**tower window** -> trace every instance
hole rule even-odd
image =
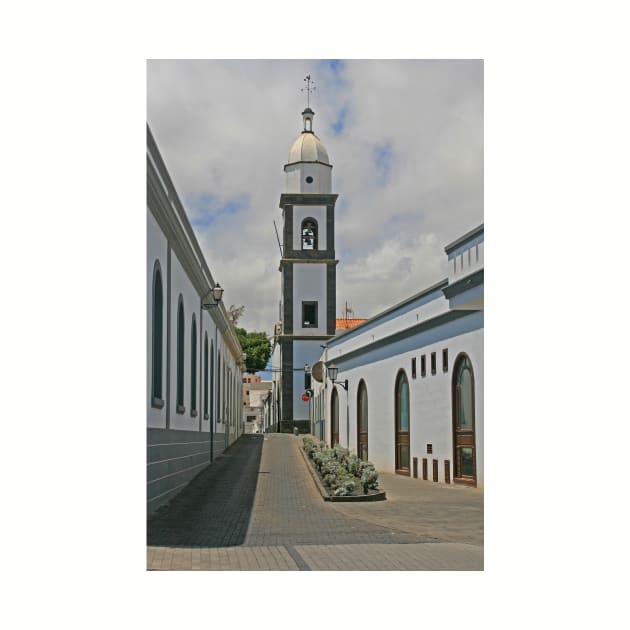
[[[437,364],[436,357],[436,353],[432,351],[431,356],[431,375],[435,375],[437,370],[436,366]]]
[[[314,301],[302,301],[302,328],[316,328],[318,325],[318,302]]]
[[[309,184],[313,183],[313,177],[311,176],[307,176],[305,180],[307,184],[308,183]]]
[[[306,218],[302,223],[301,230],[302,246],[302,250],[317,250],[317,245],[318,229],[317,222],[311,218]]]

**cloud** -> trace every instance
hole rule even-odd
[[[271,332],[278,315],[280,295],[279,255],[273,221],[281,227],[280,195],[284,189],[284,168],[291,145],[302,129],[301,112],[306,105],[302,78],[310,73],[317,87],[310,100],[315,113],[314,130],[327,149],[333,166],[333,191],[340,194],[336,207],[337,305],[348,299],[361,316],[370,316],[446,276],[444,245],[483,221],[483,64],[479,61],[350,60],[200,61],[149,61],[148,66],[148,121],[176,187],[190,217],[213,275],[225,288],[225,303],[246,305],[243,327]]]
[[[233,215],[249,206],[249,201],[244,195],[237,199],[222,200],[212,193],[202,193],[189,196],[186,200],[185,206],[188,211],[188,217],[194,227],[200,230],[206,228],[214,223],[218,217],[224,214]]]
[[[341,135],[343,132],[346,124],[346,120],[349,112],[347,103],[344,103],[338,114],[335,122],[331,126],[334,135]]]
[[[388,180],[392,165],[393,157],[391,145],[390,143],[384,143],[384,144],[376,146],[373,151],[373,155],[374,163],[377,174],[376,180],[379,186],[385,186]]]

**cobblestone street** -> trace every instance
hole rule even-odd
[[[475,489],[446,486],[390,475],[381,475],[381,484],[387,493],[388,501],[363,503],[332,503],[323,501],[298,450],[302,440],[286,433],[244,436],[200,475],[168,506],[152,517],[148,524],[148,569],[153,570],[477,570],[483,569],[483,492]]]

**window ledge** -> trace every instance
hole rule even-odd
[[[176,413],[180,414],[184,414],[185,412],[185,407],[182,405],[177,405],[176,408]]]
[[[152,400],[151,407],[160,409],[164,407],[164,400],[162,399],[157,398],[153,397]]]
[[[191,410],[191,417],[197,417],[198,413],[197,415],[197,411],[198,410],[195,409]]]

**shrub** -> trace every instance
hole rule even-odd
[[[346,462],[346,467],[349,473],[356,477],[360,476],[360,468],[361,460],[355,455],[349,455]]]
[[[361,477],[361,481],[363,488],[364,494],[367,494],[368,489],[376,489],[378,486],[378,473],[375,469],[368,470],[370,469],[364,471]]]
[[[349,450],[339,445],[336,445],[333,450],[334,454],[334,457],[340,462],[346,461],[345,460],[349,454]]]
[[[378,485],[378,473],[371,462],[364,461],[344,447],[337,445],[333,448],[327,448],[323,441],[316,441],[313,436],[304,436],[303,441],[303,448],[308,457],[312,459],[326,486],[332,490],[335,496],[347,496],[353,493],[359,483],[363,486],[363,490],[366,495],[369,489],[376,489]]]

